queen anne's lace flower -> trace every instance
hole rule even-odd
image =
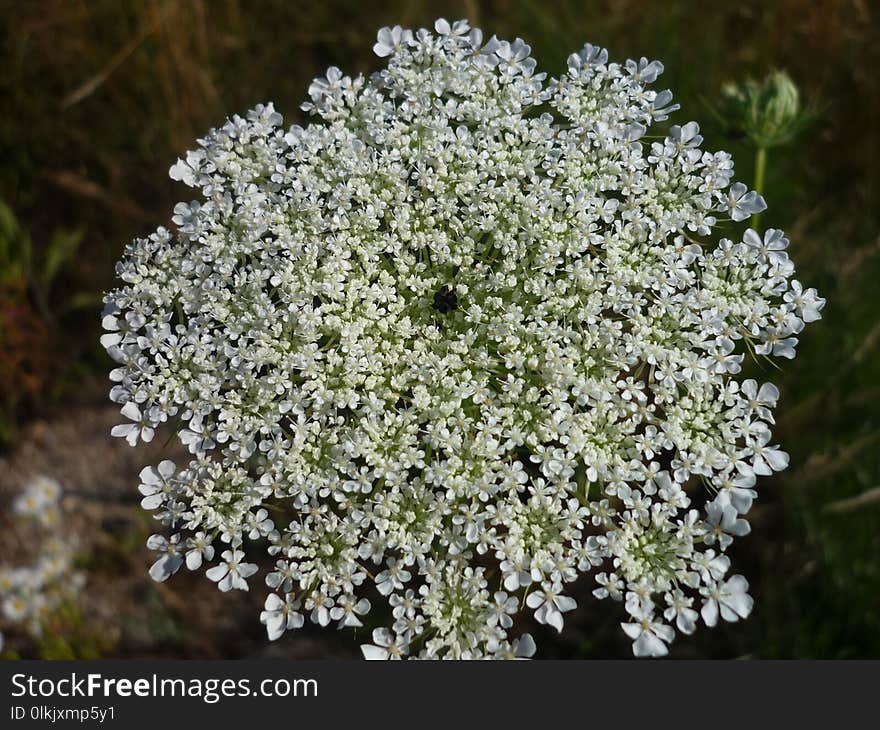
[[[737,378],[745,353],[792,357],[803,323],[817,318],[824,301],[795,281],[782,231],[746,232],[741,241],[711,238],[718,223],[743,220],[766,207],[761,196],[734,181],[730,155],[702,150],[698,124],[690,121],[649,142],[646,130],[678,108],[669,92],[648,88],[663,70],[659,61],[609,62],[607,50],[589,45],[569,58],[567,73],[555,80],[538,73],[524,41],[488,40],[465,23],[438,21],[432,32],[382,29],[374,49],[389,65],[371,78],[345,76],[336,67],[312,84],[304,109],[318,117],[313,124],[286,128],[270,103],[231,119],[170,169],[172,177],[200,190],[202,199],[175,207],[176,233],[164,228],[130,245],[117,271],[124,285],[106,298],[104,345],[117,363],[111,396],[131,423],[113,430],[134,444],[168,422],[193,455],[188,465],[160,464],[141,473],[144,502],[172,532],[149,543],[160,555],[152,575],[162,581],[185,564],[193,570],[220,558],[206,573],[224,590],[246,588],[254,552],[267,549],[275,563],[262,620],[273,639],[305,622],[358,627],[372,600],[388,601],[392,615],[363,650],[368,658],[531,656],[535,642],[509,636],[519,609],[560,630],[576,602],[565,593],[580,574],[596,570],[597,596],[621,601],[631,618],[622,625],[637,654],[662,655],[676,632],[749,614],[746,579],[728,575],[727,545],[749,528],[742,516],[755,498],[755,477],[786,467],[787,457],[771,440],[775,387]]]

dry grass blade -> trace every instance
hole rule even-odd
[[[833,514],[850,513],[862,507],[878,503],[880,503],[880,486],[868,490],[855,497],[829,503],[823,509],[824,512]]]
[[[43,176],[59,188],[75,195],[93,200],[108,208],[129,218],[141,221],[149,222],[155,219],[155,215],[145,210],[132,201],[117,194],[109,191],[97,184],[71,171],[46,171]]]
[[[838,450],[834,453],[817,453],[810,457],[801,469],[797,472],[795,480],[802,485],[817,483],[832,477],[843,469],[848,468],[867,447],[873,446],[880,436],[880,430],[870,433]]]
[[[168,13],[167,7],[150,23],[120,49],[100,71],[62,99],[61,108],[66,109],[82,101],[93,94],[96,90],[102,86],[115,70],[125,62],[150,35],[154,33],[164,20]]]

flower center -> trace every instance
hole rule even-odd
[[[433,307],[443,315],[456,309],[458,305],[458,299],[455,291],[445,284],[434,294]]]

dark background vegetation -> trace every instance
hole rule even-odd
[[[303,120],[298,108],[311,78],[336,64],[349,73],[370,72],[381,64],[370,52],[378,26],[430,26],[436,17],[468,18],[489,34],[527,39],[542,69],[555,74],[586,40],[609,48],[613,60],[643,56],[661,59],[667,68],[659,83],[672,89],[683,108],[671,122],[700,121],[708,146],[733,152],[740,180],[752,181],[754,152],[740,134],[708,112],[723,83],[785,69],[821,114],[787,146],[770,150],[763,224],[787,230],[800,279],[829,299],[822,321],[807,328],[796,359],[780,372],[756,373],[779,384],[782,392],[776,436],[793,455],[789,471],[760,483],[761,498],[752,514],[753,532],[735,548],[734,561],[751,582],[757,605],[750,620],[677,640],[672,655],[686,657],[831,658],[880,657],[880,365],[880,232],[878,126],[880,119],[880,7],[868,0],[788,0],[721,3],[627,0],[540,2],[497,0],[492,2],[224,0],[1,0],[0,102],[0,388],[0,511],[30,470],[51,474],[69,488],[70,529],[80,529],[88,549],[81,560],[91,583],[85,607],[53,619],[40,644],[12,643],[24,656],[225,656],[346,654],[356,645],[349,635],[307,634],[264,649],[256,597],[223,597],[201,576],[179,576],[163,587],[146,579],[147,558],[140,546],[151,525],[137,507],[135,475],[151,455],[131,452],[106,436],[116,412],[106,401],[108,359],[98,345],[100,298],[113,284],[113,266],[127,240],[169,223],[172,204],[191,193],[166,175],[170,165],[213,125],[270,99],[289,123]],[[539,654],[583,658],[629,655],[617,607],[592,601],[585,585],[577,612],[559,638],[540,630]]]

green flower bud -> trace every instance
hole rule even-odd
[[[799,90],[785,71],[773,71],[761,82],[750,79],[741,84],[726,84],[721,91],[727,106],[728,117],[758,146],[765,148],[777,146],[789,141],[801,127],[805,117],[801,109]]]
[[[786,73],[778,71],[771,74],[765,86],[765,93],[767,97],[765,109],[765,123],[770,133],[778,136],[783,130],[787,130],[797,119],[800,109],[798,89]]]

